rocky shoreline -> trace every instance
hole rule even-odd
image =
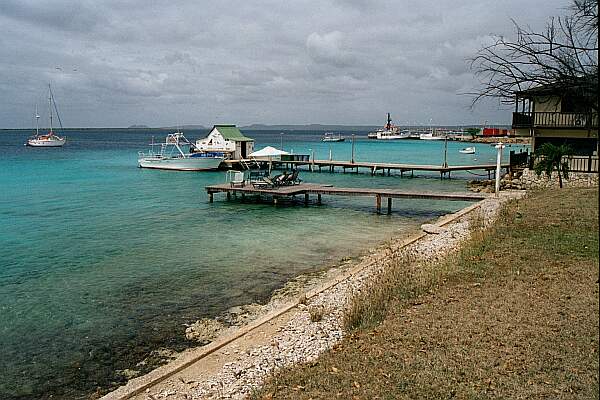
[[[423,230],[407,239],[405,235],[375,248],[358,260],[345,260],[340,266],[308,276],[297,278],[275,294],[270,302],[263,306],[255,305],[233,308],[218,320],[200,320],[186,328],[186,337],[203,343],[236,329],[257,318],[264,316],[293,299],[297,302],[292,316],[278,327],[261,343],[248,347],[242,347],[233,342],[221,356],[225,361],[210,374],[174,376],[146,390],[138,399],[213,399],[222,398],[243,399],[261,384],[274,371],[299,363],[312,362],[323,352],[331,348],[344,337],[343,320],[346,305],[353,294],[359,291],[372,275],[385,268],[392,254],[405,254],[416,260],[438,261],[458,249],[462,241],[469,237],[471,216],[467,211],[479,209],[480,220],[488,224],[494,220],[503,202],[509,199],[522,196],[525,192],[506,191],[498,198],[489,198],[458,213],[460,217],[444,216],[435,224],[423,226]],[[337,279],[337,283],[309,297],[304,294],[333,279]],[[229,327],[222,323],[228,319]]]

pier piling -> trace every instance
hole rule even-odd
[[[393,189],[375,188],[360,188],[336,187],[329,185],[303,183],[295,185],[271,188],[256,188],[251,185],[232,187],[229,183],[207,186],[208,202],[213,203],[215,193],[225,193],[228,200],[239,193],[243,202],[246,195],[250,195],[257,196],[260,202],[261,197],[271,198],[274,205],[278,205],[281,199],[304,195],[304,205],[308,207],[310,194],[314,194],[317,196],[316,201],[318,205],[322,204],[322,195],[348,196],[352,197],[357,196],[374,196],[377,214],[381,214],[382,202],[382,197],[387,198],[387,213],[391,214],[393,202],[392,198],[425,199],[429,199],[463,201],[475,201],[485,199],[487,195],[476,193],[421,192],[412,192]]]

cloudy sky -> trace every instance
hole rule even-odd
[[[324,123],[356,125],[382,124],[388,111],[397,124],[433,124],[510,123],[510,110],[491,100],[470,110],[471,97],[460,94],[471,91],[476,83],[467,61],[493,34],[512,35],[511,20],[540,29],[549,16],[563,13],[568,0],[412,0],[296,0],[219,1],[187,0],[0,0],[0,127],[31,128],[35,103],[45,108],[46,86],[51,82],[65,127],[117,127],[141,124],[152,126],[228,123],[243,125],[255,123],[282,124]]]

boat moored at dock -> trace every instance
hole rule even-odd
[[[432,133],[423,133],[419,135],[419,139],[422,140],[443,140],[446,138],[443,136],[437,136]]]
[[[148,153],[139,152],[138,164],[140,168],[160,169],[186,171],[198,171],[217,170],[224,159],[223,153],[217,152],[209,152],[195,151],[195,146],[180,132],[168,134],[164,143],[151,144],[151,149]],[[159,146],[160,150],[155,153],[154,146]]]
[[[371,132],[366,136],[370,139],[385,140],[391,140],[406,139],[410,138],[411,133],[407,130],[400,130],[398,126],[393,125],[389,112],[387,115],[387,122],[385,126],[373,132]]]

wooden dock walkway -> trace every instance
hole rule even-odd
[[[401,176],[408,172],[413,175],[414,171],[433,172],[439,172],[441,178],[447,177],[450,178],[452,172],[477,170],[487,172],[489,180],[495,174],[496,164],[483,164],[444,166],[436,165],[426,165],[395,163],[363,162],[355,162],[339,160],[315,160],[287,161],[272,161],[273,168],[292,170],[304,166],[308,168],[311,172],[318,170],[320,173],[324,169],[329,172],[336,172],[336,168],[344,173],[348,171],[359,173],[360,169],[366,170],[375,176],[379,171],[384,175],[390,175],[392,171],[399,171]],[[234,168],[244,167],[244,165],[252,165],[258,163],[254,160],[225,160],[224,165],[228,168]],[[501,167],[508,172],[511,164],[502,162]],[[260,163],[266,163],[266,161],[257,161]]]
[[[247,182],[244,186],[236,185],[232,186],[229,182],[224,184],[212,185],[205,187],[209,197],[209,202],[213,203],[213,197],[215,193],[226,193],[228,201],[231,197],[231,193],[235,195],[240,194],[243,198],[247,195],[262,195],[271,196],[273,200],[273,204],[277,204],[279,199],[284,198],[292,198],[295,196],[304,196],[304,204],[308,205],[310,195],[317,195],[317,203],[321,205],[322,195],[353,196],[371,196],[375,197],[377,213],[381,213],[382,198],[387,198],[387,212],[391,214],[392,204],[392,199],[426,199],[460,201],[476,201],[483,200],[489,196],[480,193],[423,192],[405,191],[393,189],[361,188],[357,188],[335,187],[331,185],[326,185],[306,183],[294,185],[271,188],[256,188],[251,184]]]

